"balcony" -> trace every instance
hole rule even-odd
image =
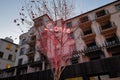
[[[106,37],[108,37],[115,33],[116,33],[117,27],[116,26],[112,26],[108,28],[101,31],[101,34],[105,36]]]
[[[91,47],[87,48],[85,55],[89,57],[90,60],[98,60],[104,58],[104,54],[101,49],[100,47],[94,46],[96,47],[93,47],[89,48]]]
[[[79,24],[81,29],[84,30],[88,28],[90,25],[91,27],[92,21],[88,20],[88,21],[82,23],[80,22]]]
[[[80,18],[80,22],[83,23],[89,21],[89,20],[88,16],[84,16]]]
[[[34,57],[35,51],[30,50],[26,55],[31,58]]]
[[[110,78],[119,77],[120,69],[120,55],[115,56],[108,58],[101,59],[100,56],[100,55],[104,55],[103,54],[101,50],[101,47],[93,46],[94,47],[90,47],[83,51],[74,51],[73,53],[73,57],[75,57],[70,60],[72,60],[74,65],[72,65],[66,66],[66,67],[61,76],[61,80],[65,80],[67,78],[76,77],[80,76],[84,78],[86,76],[84,76],[85,74],[88,79],[92,74],[92,76],[96,75],[94,76],[102,75],[106,74],[110,76]],[[27,64],[14,67],[8,69],[0,70],[0,80],[30,80],[53,80],[53,78],[51,70],[49,70],[41,71],[41,61],[37,61],[37,62]],[[117,50],[120,54],[120,42],[108,41],[107,45],[102,47],[106,47],[108,51],[112,51],[113,54],[116,50],[117,53]],[[78,62],[79,54],[80,52],[84,52],[86,56],[90,57],[91,61],[82,63],[78,63],[77,60]],[[29,64],[30,66],[30,67],[34,68],[34,71],[30,73],[27,73],[28,67]],[[16,74],[13,75],[13,72],[14,74],[16,70],[17,70]],[[35,70],[35,68],[39,68],[39,70]],[[7,74],[4,73],[8,72],[7,73]],[[85,80],[87,79],[82,79]],[[9,74],[10,73],[12,74]]]
[[[72,64],[77,64],[78,62],[78,58],[79,60],[80,54],[82,52],[74,50],[72,53],[72,58],[70,59]]]
[[[16,70],[16,75],[22,75],[27,74],[27,72],[28,64],[23,64],[25,65],[18,66]]]
[[[91,27],[86,28],[88,29],[83,30],[84,35],[87,35],[92,33],[92,31]]]
[[[65,80],[65,79],[69,78],[73,77],[72,78],[76,77],[81,76],[83,79],[83,80],[86,80],[86,79],[84,79],[85,78],[88,80],[90,79],[88,79],[91,75],[93,76],[96,75],[96,76],[101,75],[105,75],[105,74],[110,76],[110,78],[112,78],[119,77],[120,69],[120,56],[115,56],[113,57],[107,58],[98,60],[90,61],[91,62],[80,63],[72,65],[66,66],[66,67],[63,72],[61,76],[61,80]],[[27,73],[22,75],[18,75],[6,77],[1,76],[0,80],[53,80],[53,76],[51,70],[47,70],[43,71],[39,71],[37,72]],[[17,70],[19,66],[15,67],[13,67]],[[3,70],[2,71],[2,72],[6,72],[6,69],[5,69]],[[5,73],[0,73],[3,74]],[[31,64],[33,64],[32,62]]]
[[[95,39],[95,33],[90,33],[92,34],[89,34],[82,36],[83,40],[87,43],[91,42],[90,41]]]
[[[96,15],[97,18],[96,19],[97,22],[102,23],[102,22],[110,20],[110,13],[109,15],[108,11],[102,10],[96,13]]]
[[[77,51],[73,51],[73,57],[71,59],[72,64],[74,64],[78,63],[78,58],[79,58],[81,53],[84,53],[85,56],[89,57],[90,60],[96,60],[104,58],[104,54],[101,49],[101,47],[96,47],[98,46],[94,45],[92,46],[91,46],[85,49],[86,50]],[[93,43],[92,42],[92,44],[93,44]]]
[[[26,55],[30,57],[31,56],[32,57],[35,53],[35,51],[29,51]]]
[[[28,63],[30,63],[34,61],[34,59],[35,49],[33,48],[28,49],[28,52],[26,54],[28,57]]]
[[[100,17],[99,17],[95,20],[100,23],[102,23],[102,22],[110,20],[110,14],[105,14],[107,15],[104,15]]]
[[[111,42],[107,42],[106,47],[108,51],[112,53],[113,56],[117,56],[120,55],[120,42],[112,41]]]
[[[5,77],[10,77],[14,76],[15,69],[16,68],[12,67],[11,68],[3,70],[0,71],[0,79],[2,77],[7,78]]]

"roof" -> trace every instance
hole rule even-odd
[[[10,43],[14,45],[18,46],[18,44],[13,43],[4,39],[0,39],[1,40],[5,42]]]
[[[46,14],[43,15],[32,20],[35,21],[36,21],[36,20],[45,16],[47,16],[51,21],[52,19]]]
[[[97,8],[84,13],[74,17],[66,20],[67,21],[68,21],[81,16],[92,12],[102,8],[110,5],[115,3],[120,2],[120,0],[119,0],[112,2],[102,6]]]

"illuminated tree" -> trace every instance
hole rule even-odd
[[[72,50],[68,50],[69,54],[65,54],[65,50],[67,46],[65,45],[68,45],[70,40],[74,43],[73,39],[69,36],[71,32],[76,30],[75,28],[73,29],[67,29],[65,24],[65,20],[69,18],[73,11],[73,4],[74,4],[73,0],[22,0],[20,1],[24,4],[23,5],[19,13],[20,17],[20,18],[15,19],[14,22],[19,26],[23,24],[29,24],[27,25],[35,27],[37,33],[36,37],[37,37],[36,39],[39,44],[38,46],[39,48],[40,54],[41,54],[47,57],[49,61],[50,67],[52,71],[54,76],[54,80],[59,80],[61,74],[65,68],[67,64],[68,61],[69,63],[71,56]],[[45,26],[44,27],[43,29],[40,29],[41,21],[39,17],[46,14],[49,16],[50,20],[46,23],[41,23]],[[62,24],[59,26],[58,27],[57,20],[60,19],[61,19]],[[59,45],[59,52],[57,52],[57,48]],[[53,45],[52,48],[54,49],[50,49],[50,46]],[[53,56],[51,57],[47,55],[52,55],[53,53]],[[50,50],[54,50],[52,51],[50,53]],[[72,48],[74,47],[73,45]],[[49,43],[50,42],[52,43]]]

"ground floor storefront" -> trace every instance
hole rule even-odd
[[[97,60],[92,61],[88,62],[80,63],[67,66],[63,72],[60,79],[63,80],[120,80],[120,56],[113,56],[113,57]],[[0,74],[0,80],[53,80],[53,76],[51,70],[39,71],[31,73],[19,74],[9,76],[5,77],[7,76],[4,76],[5,70],[1,71],[0,70],[1,74],[0,72],[1,76]],[[9,72],[9,71],[6,70],[6,72],[10,73]],[[16,68],[17,70],[20,66],[17,68]],[[11,71],[13,71],[12,69]]]

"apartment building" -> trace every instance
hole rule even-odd
[[[107,46],[112,46],[119,43],[120,39],[120,7],[120,2],[118,1],[112,3],[98,8],[85,13],[72,18],[67,20],[66,22],[66,26],[72,28],[78,28],[73,33],[76,44],[76,49],[77,51],[81,51],[79,60],[80,64],[82,62],[104,58],[107,58],[112,56],[119,55],[119,51],[116,47],[116,50],[111,47],[104,47]],[[103,47],[102,48],[95,51],[96,52],[92,52],[89,50],[96,49],[99,47]],[[85,51],[87,52],[84,52]],[[84,56],[85,55],[87,56]]]
[[[18,45],[14,43],[13,44],[13,40],[7,37],[4,39],[0,39],[0,69],[4,69],[9,68],[14,66],[17,52],[18,48]]]
[[[47,56],[49,60],[50,60],[52,65],[54,65],[54,58],[55,54],[59,54],[58,56],[62,55],[59,53],[61,52],[60,45],[62,43],[59,43],[58,38],[60,39],[60,38],[62,34],[60,33],[62,33],[60,28],[62,24],[62,19],[55,21],[57,22],[56,29],[59,29],[54,33],[54,31],[55,30],[49,31],[45,30],[46,26],[53,26],[53,24],[51,24],[52,21],[47,14],[44,15],[38,18],[34,19],[35,25],[31,28],[30,29],[28,32],[21,35],[20,36],[20,47],[18,51],[18,53],[16,57],[16,59],[15,66],[24,65],[22,64],[32,63],[36,61],[42,61],[43,59],[43,57]],[[63,57],[67,56],[71,54],[74,48],[74,39],[69,36],[69,33],[66,32],[67,28],[66,29],[63,34],[64,36],[63,35],[63,40],[62,40],[64,44],[62,51],[65,53],[61,56]],[[41,67],[43,71],[43,69],[46,69],[44,68],[49,66],[44,65],[49,62],[47,61],[45,64],[44,62],[43,60],[42,64],[43,63]],[[61,64],[61,65],[65,65],[64,60],[66,59],[64,59]],[[56,43],[58,44],[54,45],[55,39],[53,38],[56,38]],[[46,58],[45,62],[47,60]],[[56,34],[54,35],[52,34]],[[39,23],[40,22],[42,23]],[[49,25],[50,24],[52,25]],[[47,36],[49,37],[46,37]],[[70,62],[69,63],[70,65]]]
[[[65,21],[65,27],[71,29],[70,35],[72,39],[73,43],[69,42],[72,43],[69,45],[73,45],[75,42],[74,50],[71,54],[71,58],[70,59],[71,63],[67,66],[61,75],[61,80],[119,80],[120,74],[120,46],[120,1],[115,1],[113,2],[105,5],[93,10],[87,12],[69,19]],[[53,80],[53,76],[51,71],[50,69],[49,71],[47,57],[46,59],[45,55],[50,53],[48,52],[44,53],[44,49],[42,46],[38,46],[40,45],[44,42],[43,46],[44,45],[48,45],[46,39],[45,35],[51,35],[49,34],[51,33],[47,34],[47,32],[43,33],[44,36],[42,36],[44,40],[43,41],[42,43],[38,40],[41,40],[39,39],[42,34],[40,32],[45,29],[45,25],[47,25],[52,21],[49,16],[45,14],[45,15],[42,16],[38,18],[34,19],[35,25],[26,33],[21,35],[20,38],[20,43],[21,47],[19,48],[25,48],[26,52],[28,48],[28,52],[24,53],[19,50],[18,53],[18,60],[16,60],[16,67],[15,67],[8,69],[1,70],[1,72],[0,76],[1,76],[0,80],[4,80],[8,79],[13,80],[13,79],[24,80],[35,80],[33,79],[42,80],[40,79],[47,80]],[[57,26],[61,26],[62,24],[62,19],[57,21]],[[50,39],[48,39],[49,45],[50,47],[53,42],[52,41],[50,45]],[[10,74],[9,73],[13,73],[13,75],[9,76],[5,76]],[[19,57],[20,51],[22,55],[20,55]],[[53,48],[51,52],[54,51]],[[6,73],[7,74],[2,74],[2,73]],[[24,60],[26,64],[24,64]],[[25,41],[25,44],[21,44],[24,43]],[[51,53],[50,58],[52,55]],[[30,34],[29,36],[27,35]],[[24,46],[27,45],[26,47]],[[20,59],[23,58],[22,60]]]
[[[29,31],[25,33],[20,35],[19,40],[20,40],[19,43],[20,46],[18,52],[16,56],[15,66],[17,66],[29,63],[34,61],[34,55],[30,53],[35,51],[34,47],[35,49],[35,45],[34,32],[33,34],[34,28],[30,28],[30,30]]]

